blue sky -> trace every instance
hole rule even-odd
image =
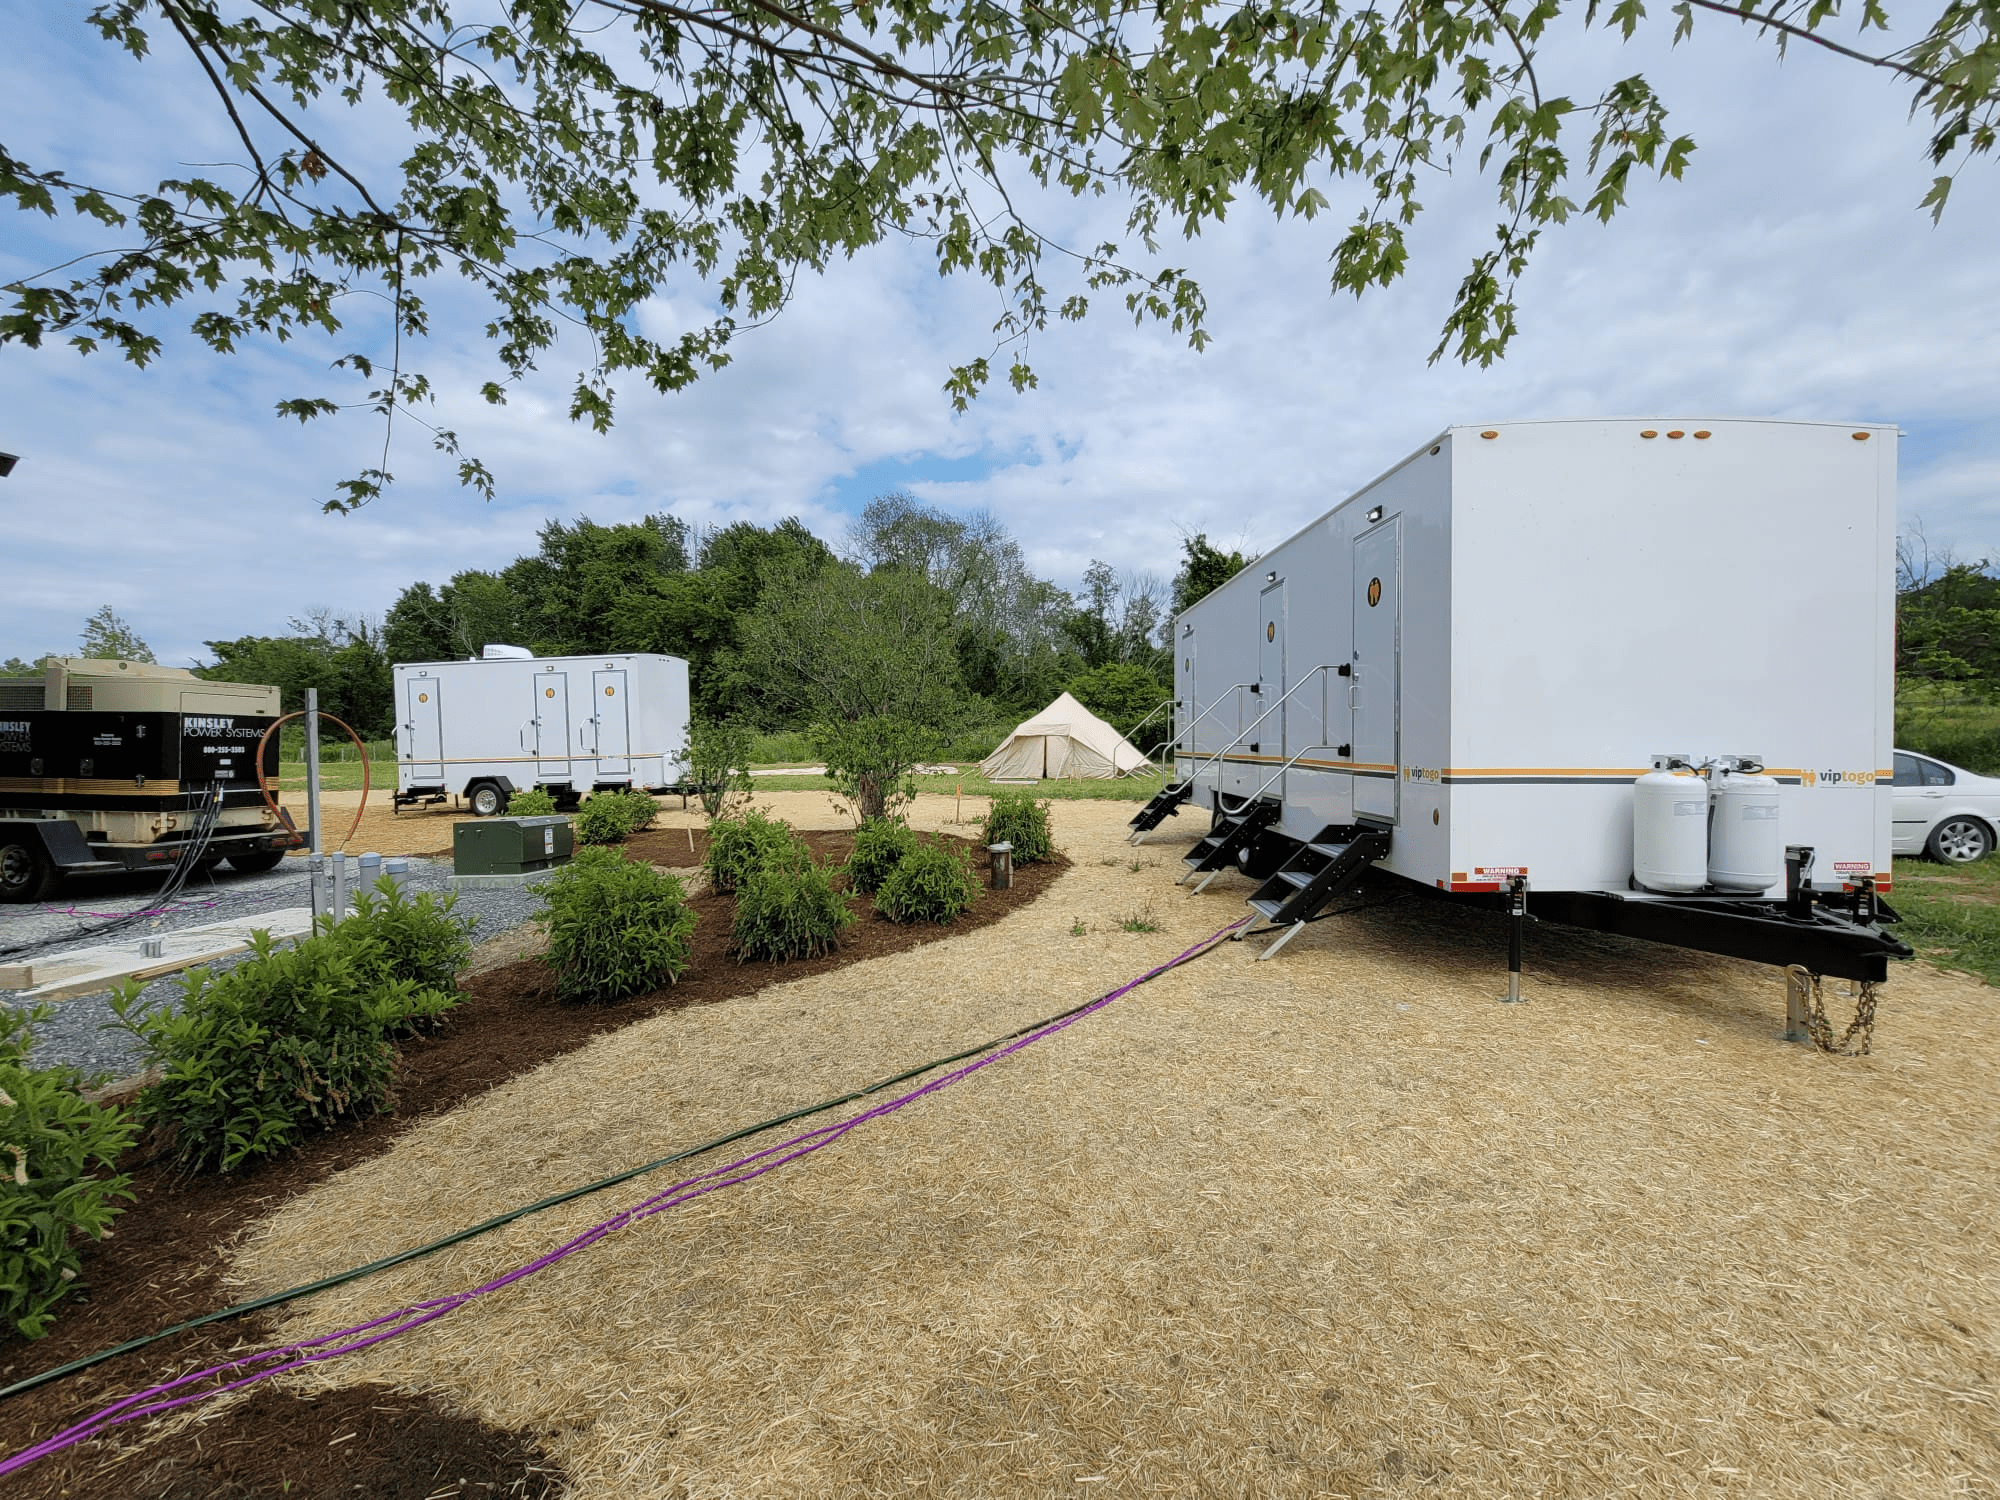
[[[1280,224],[1250,208],[1170,256],[1204,282],[1216,344],[1205,355],[1111,310],[1039,337],[1031,351],[1041,384],[1023,397],[997,387],[960,416],[940,389],[952,364],[987,351],[993,294],[961,280],[940,283],[921,247],[889,245],[806,282],[777,324],[739,340],[733,365],[675,398],[625,391],[615,432],[601,438],[565,420],[567,365],[559,353],[499,412],[466,397],[491,371],[476,306],[440,285],[441,327],[419,360],[443,386],[440,416],[495,468],[502,498],[481,503],[413,431],[391,453],[398,486],[358,516],[327,517],[315,502],[377,454],[380,430],[358,414],[303,430],[271,416],[276,399],[312,390],[351,396],[325,366],[340,347],[305,343],[222,358],[183,344],[145,372],[104,357],[0,346],[0,449],[24,456],[0,492],[10,586],[0,598],[0,656],[71,647],[86,615],[112,602],[169,662],[200,655],[205,638],[282,631],[289,616],[317,606],[379,614],[406,582],[509,561],[551,515],[613,521],[667,508],[695,523],[800,517],[833,542],[870,496],[900,486],[951,509],[989,508],[1020,538],[1034,568],[1070,587],[1093,556],[1124,570],[1170,573],[1186,531],[1252,550],[1273,544],[1450,422],[1533,417],[1767,415],[1898,422],[1903,428],[1901,503],[1937,548],[2000,557],[2000,275],[2000,167],[1969,167],[1939,228],[1917,207],[1930,175],[1904,95],[1884,76],[1801,47],[1785,60],[1720,17],[1705,16],[1688,46],[1559,34],[1543,75],[1573,89],[1643,69],[1700,145],[1686,183],[1636,186],[1633,205],[1608,228],[1581,222],[1550,232],[1521,292],[1523,331],[1506,361],[1488,371],[1425,362],[1452,290],[1495,215],[1487,182],[1438,178],[1405,281],[1360,303],[1328,295],[1326,258],[1348,212]],[[84,5],[1,0],[0,140],[17,156],[87,176],[145,182],[229,149],[220,124],[171,58],[140,65],[113,53],[78,24]],[[76,226],[11,214],[0,222],[0,281],[36,270],[78,243]],[[1043,200],[1036,219],[1075,245],[1119,234],[1118,209]],[[690,283],[647,309],[648,326],[675,329],[702,315],[708,292]]]

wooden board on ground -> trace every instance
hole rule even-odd
[[[252,932],[263,931],[279,942],[294,940],[311,932],[311,908],[301,907],[160,932],[132,931],[129,937],[21,964],[0,965],[0,988],[25,989],[24,1001],[64,999],[101,992],[130,979],[147,980],[249,950]],[[142,939],[159,938],[163,952],[150,956],[141,951]]]

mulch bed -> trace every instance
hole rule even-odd
[[[549,975],[529,959],[463,979],[464,999],[438,1034],[402,1044],[395,1113],[329,1131],[282,1158],[223,1176],[186,1177],[164,1161],[139,1166],[131,1184],[137,1198],[115,1223],[113,1237],[84,1250],[83,1290],[62,1304],[55,1327],[40,1341],[0,1341],[0,1386],[242,1299],[222,1282],[231,1245],[247,1226],[335,1173],[387,1150],[408,1127],[609,1032],[663,1012],[751,995],[769,985],[950,937],[998,920],[1037,898],[1061,872],[1061,863],[1016,868],[1012,890],[984,890],[974,909],[952,926],[901,926],[876,916],[867,897],[849,898],[860,919],[834,953],[784,964],[738,963],[727,951],[734,901],[709,891],[691,899],[698,916],[691,967],[673,987],[608,1006],[560,1004]],[[367,1384],[310,1399],[264,1384],[237,1410],[117,1461],[126,1444],[117,1437],[81,1445],[34,1465],[10,1482],[9,1495],[115,1500],[144,1496],[368,1495],[373,1500],[426,1500],[442,1494],[562,1494],[560,1471],[523,1436],[449,1414],[422,1398]],[[271,1342],[262,1315],[198,1329],[4,1402],[4,1453],[18,1450],[146,1384]],[[664,865],[692,865],[706,846],[699,830],[693,859],[683,829],[641,833],[627,842],[630,854]],[[843,860],[853,847],[849,832],[803,833],[820,859]]]

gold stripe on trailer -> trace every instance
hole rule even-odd
[[[254,775],[240,782],[221,782],[186,788],[177,780],[147,780],[143,786],[135,785],[133,778],[84,778],[0,777],[0,793],[27,793],[59,798],[65,796],[93,796],[172,797],[197,793],[205,794],[218,786],[225,790],[254,789]]]
[[[450,758],[441,759],[434,757],[396,760],[395,764],[401,769],[423,766],[500,764],[524,764],[563,761],[587,761],[591,760],[668,758],[666,752],[631,751],[627,752],[556,754],[539,755]]]

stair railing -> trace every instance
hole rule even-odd
[[[1273,713],[1287,702],[1291,696],[1320,674],[1336,670],[1342,663],[1317,665],[1304,674],[1234,738],[1190,772],[1182,785],[1192,786],[1197,778],[1211,767],[1217,765],[1231,749],[1241,742]],[[1216,788],[1220,794],[1220,774],[1218,770]],[[1264,784],[1266,788],[1275,781],[1276,777]]]
[[[1316,745],[1306,747],[1286,761],[1275,774],[1254,792],[1249,795],[1249,800],[1255,800],[1278,781],[1305,756],[1317,750],[1333,750],[1338,751],[1341,747],[1334,745]]]
[[[1251,682],[1246,681],[1228,685],[1210,706],[1199,714],[1183,729],[1160,748],[1164,751],[1177,749],[1183,740],[1188,738],[1199,724],[1227,702],[1234,701],[1228,695],[1253,686]]]
[[[1138,733],[1163,712],[1168,712],[1178,706],[1178,701],[1171,698],[1158,706],[1137,724],[1131,732],[1124,737],[1136,746]],[[1153,758],[1152,754],[1146,754],[1147,767],[1152,768]],[[1162,768],[1163,787],[1165,783],[1165,774]]]

